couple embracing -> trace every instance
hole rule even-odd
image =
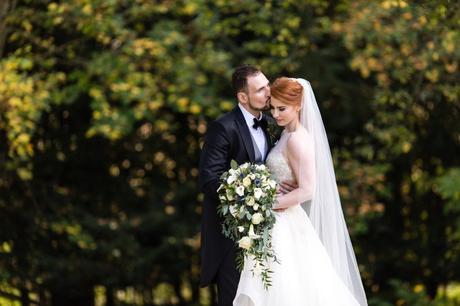
[[[201,234],[201,286],[217,283],[219,306],[251,306],[366,306],[367,302],[352,246],[341,207],[329,145],[319,109],[309,81],[284,77],[275,80],[272,85],[260,70],[250,65],[244,65],[235,69],[231,82],[239,104],[230,112],[225,114],[209,125],[200,160],[200,187],[204,194]],[[217,194],[221,175],[230,168],[231,159],[240,164],[247,162],[266,163],[279,186],[274,206],[276,221],[271,233],[273,249],[279,262],[271,263],[271,286],[266,290],[257,275],[251,271],[251,258],[246,258],[242,272],[237,271],[235,261],[237,245],[222,234],[222,221],[216,212],[219,201]],[[268,124],[275,124],[284,129],[276,143],[267,130]],[[261,112],[269,107],[272,117],[268,117]]]

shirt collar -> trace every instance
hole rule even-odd
[[[239,103],[238,104],[238,105],[243,115],[248,126],[251,127],[254,123],[254,118],[256,118],[258,120],[262,119],[262,117],[263,115],[261,111],[259,118],[257,118],[249,112]]]

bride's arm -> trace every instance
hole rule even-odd
[[[299,131],[291,135],[287,143],[286,152],[287,158],[296,180],[298,183],[298,188],[286,194],[277,196],[277,204],[275,209],[283,209],[312,199],[315,185],[315,161],[313,143],[311,136]]]

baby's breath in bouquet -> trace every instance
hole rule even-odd
[[[245,257],[249,257],[254,260],[253,273],[259,274],[266,289],[271,285],[270,280],[270,273],[272,273],[267,264],[271,261],[277,261],[271,243],[271,230],[275,222],[275,217],[272,207],[275,199],[276,191],[276,182],[272,179],[268,168],[264,165],[252,164],[248,162],[238,166],[236,162],[232,160],[230,169],[221,176],[221,184],[217,190],[221,204],[219,205],[218,210],[219,214],[223,217],[223,234],[237,243],[240,249],[237,255],[236,261],[238,269],[241,271],[244,263]]]

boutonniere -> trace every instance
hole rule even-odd
[[[277,125],[275,120],[270,116],[267,115],[267,129],[266,131],[268,136],[270,140],[270,142],[273,146],[276,144],[280,137],[283,130],[283,128]]]

